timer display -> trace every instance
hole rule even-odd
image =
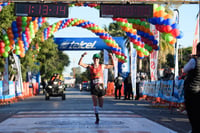
[[[15,3],[15,15],[18,16],[24,16],[41,17],[66,17],[64,18],[68,17],[68,5],[63,3]]]
[[[153,17],[153,5],[151,4],[101,4],[100,7],[100,17],[111,18],[119,18],[117,17],[124,18],[149,18]]]

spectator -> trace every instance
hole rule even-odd
[[[163,78],[161,79],[166,80],[174,80],[174,75],[171,70],[170,68],[165,68],[163,72]]]
[[[192,133],[200,133],[200,128],[199,124],[200,116],[200,110],[199,106],[200,98],[200,41],[197,45],[197,55],[191,58],[188,63],[184,66],[184,73],[187,73],[187,76],[184,83],[184,92],[185,104],[187,113],[190,123],[192,127]]]
[[[124,83],[125,89],[124,96],[125,94],[124,99],[125,100],[130,100],[130,96],[132,96],[132,101],[133,99],[132,85],[131,74],[130,72],[126,78],[125,77]]]
[[[140,92],[139,85],[140,87],[140,82],[145,80],[146,78],[145,73],[137,73],[136,80],[136,95],[135,100],[139,100],[140,96]]]
[[[114,81],[115,85],[115,98],[116,100],[119,96],[119,99],[121,99],[121,91],[123,80],[123,79],[119,73],[118,75],[115,79]],[[118,96],[117,94],[118,92]]]

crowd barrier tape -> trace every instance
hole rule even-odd
[[[3,81],[0,81],[0,105],[5,105],[16,102],[20,100],[25,100],[23,99],[29,97],[39,94],[38,83],[36,83],[32,84],[32,87],[29,86],[29,82],[23,82],[23,88],[17,88],[17,82],[11,81],[9,81],[9,94],[3,94]],[[22,91],[19,91],[20,90]]]
[[[140,94],[143,96],[141,97],[147,99],[151,100],[156,103],[170,103],[170,106],[179,106],[179,105],[184,103],[184,88],[183,90],[184,84],[184,80],[174,80],[176,81],[171,80],[165,81],[160,80],[158,81],[144,81],[140,82]]]

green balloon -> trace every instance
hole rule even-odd
[[[15,47],[16,51],[20,49],[20,48],[17,44]]]
[[[10,41],[9,40],[5,40],[5,44],[8,45],[10,44]]]
[[[9,40],[9,39],[7,35],[3,35],[3,39],[4,41]]]
[[[27,17],[22,17],[22,21],[27,21]]]
[[[27,22],[26,21],[22,21],[22,25],[23,27],[27,26]]]
[[[8,52],[4,52],[2,55],[4,56],[2,57],[6,57],[4,58],[8,57],[9,53],[8,55]]]
[[[20,55],[20,50],[16,50],[15,53],[16,55]]]
[[[135,23],[138,24],[142,23],[141,22],[140,19],[136,19]]]
[[[144,51],[144,55],[148,56],[149,54],[149,52],[148,51]]]
[[[10,51],[10,47],[8,46],[6,46],[5,49],[5,51],[9,52]]]
[[[144,22],[143,20],[140,24],[140,25],[145,26],[146,24],[145,20]]]

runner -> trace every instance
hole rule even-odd
[[[111,59],[111,64],[101,64],[99,63],[100,59],[100,55],[98,54],[94,54],[93,57],[93,64],[86,64],[82,62],[83,58],[87,53],[85,52],[81,57],[78,64],[83,67],[85,68],[89,68],[91,77],[91,92],[93,104],[94,111],[96,118],[95,124],[99,124],[99,115],[98,110],[103,107],[103,97],[106,93],[106,91],[104,87],[103,81],[103,70],[106,69],[113,68],[114,64],[113,60],[112,53],[109,53],[109,55]],[[99,107],[97,106],[98,104],[99,106]]]

